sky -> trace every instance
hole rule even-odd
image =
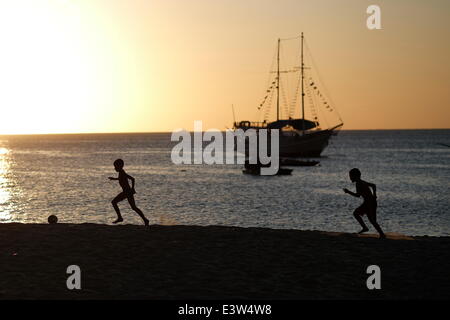
[[[344,122],[344,129],[385,129],[450,128],[450,21],[448,17],[450,2],[446,0],[339,0],[71,0],[0,0],[0,134],[104,132],[169,132],[181,128],[192,130],[195,120],[203,120],[203,129],[229,129],[233,122],[232,103],[237,120],[256,120],[257,107],[264,95],[277,39],[296,36],[303,32],[327,90]],[[366,27],[367,7],[373,3],[381,7],[381,30],[370,30]]]

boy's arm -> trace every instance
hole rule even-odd
[[[134,190],[135,184],[135,179],[131,176],[127,174],[127,178],[131,180],[132,184],[131,188]]]
[[[355,197],[360,197],[360,194],[359,193],[355,193],[351,191],[346,188],[344,189],[343,189],[345,193],[349,194]]]
[[[368,186],[372,188],[373,192],[373,196],[376,198],[377,198],[376,191],[376,185],[372,183],[367,182]]]
[[[120,180],[118,178],[110,177],[107,178],[110,180]]]

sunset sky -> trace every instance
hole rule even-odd
[[[237,119],[253,120],[265,89],[277,39],[295,36],[303,31],[326,86],[344,121],[344,129],[433,128],[450,128],[450,18],[450,1],[446,0],[313,0],[12,0],[0,0],[0,101],[1,119],[0,134],[29,133],[118,132],[153,132],[170,131],[180,128],[192,129],[194,120],[204,120],[204,129],[232,127],[233,118],[230,104],[234,103]],[[382,12],[382,30],[368,30],[366,26],[366,8],[372,4],[380,5]]]

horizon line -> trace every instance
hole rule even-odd
[[[112,134],[168,134],[174,132],[175,131],[123,131],[101,132],[67,132],[45,133],[0,133],[0,136],[26,136],[37,135],[35,136],[42,135],[92,135],[97,134],[101,135]],[[429,131],[434,130],[450,130],[450,128],[389,128],[387,129],[341,129],[338,131],[402,131],[425,130]],[[220,132],[224,132],[227,130],[215,130]],[[186,130],[189,132],[193,132],[195,131]],[[207,131],[202,131],[203,133]],[[183,130],[185,129],[179,128]]]

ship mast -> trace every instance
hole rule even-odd
[[[302,88],[301,97],[302,117],[302,134],[305,135],[305,123],[304,104],[304,95],[305,97],[304,88],[304,64],[303,47],[304,37],[302,31],[301,36],[301,90]]]
[[[279,95],[280,77],[280,37],[278,40],[277,57],[277,121],[279,121]]]

